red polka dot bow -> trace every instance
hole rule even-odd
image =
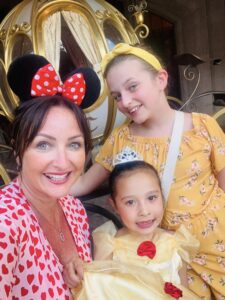
[[[70,77],[62,84],[59,77],[51,64],[47,64],[47,65],[39,69],[34,76],[32,81],[31,88],[31,95],[36,97],[41,96],[53,96],[59,93],[70,100],[80,106],[85,95],[86,88],[86,84],[82,73],[76,73]]]

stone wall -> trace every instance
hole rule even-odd
[[[187,53],[191,53],[200,57],[205,63],[198,65],[201,76],[200,83],[195,95],[215,91],[219,92],[221,91],[225,93],[225,0],[191,0],[187,1],[181,0],[171,0],[167,1],[163,0],[152,0],[148,2],[149,13],[145,13],[145,18],[148,18],[148,16],[151,12],[166,18],[175,24],[176,38],[177,54]],[[214,96],[211,94],[193,100],[197,106],[197,110],[211,114],[215,113],[220,107],[213,106]],[[191,82],[184,79],[183,72],[184,68],[180,66],[181,91],[182,99],[188,99],[189,96],[194,88],[195,82]],[[215,59],[222,59],[221,63],[217,65],[213,64]],[[126,9],[125,13],[126,17],[132,22],[132,19]]]

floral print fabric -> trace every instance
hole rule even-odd
[[[207,284],[212,287],[214,295],[219,299],[225,299],[225,237],[224,233],[225,225],[225,193],[218,186],[216,176],[221,170],[225,168],[225,135],[215,120],[209,116],[204,114],[192,113],[193,129],[184,133],[182,139],[174,176],[168,199],[162,226],[167,229],[171,230],[175,230],[183,223],[199,240],[201,245],[199,253],[191,265],[192,269],[202,278],[201,287],[195,285],[196,281],[193,275],[189,276],[190,287],[195,291],[208,294],[207,289]],[[163,172],[169,145],[169,138],[165,137],[157,138],[134,136],[130,134],[128,125],[123,125],[113,131],[97,156],[95,160],[109,170],[113,169],[113,162],[125,149],[129,148],[136,153],[136,155],[154,166],[158,171],[161,177]]]
[[[62,266],[45,236],[28,202],[20,188],[16,179],[0,191],[0,299],[71,299],[71,292],[64,282],[62,275]],[[60,203],[65,214],[77,247],[80,258],[85,261],[90,261],[90,243],[89,230],[86,213],[80,201],[72,196],[68,196],[60,199]]]

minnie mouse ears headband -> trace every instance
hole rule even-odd
[[[99,78],[95,72],[90,68],[86,68],[82,67],[75,70],[70,73],[64,83],[62,83],[52,65],[48,62],[46,58],[42,56],[34,54],[28,54],[14,60],[10,66],[7,75],[8,83],[15,94],[19,97],[22,103],[35,97],[44,96],[53,96],[57,94],[60,94],[78,105],[83,109],[91,106],[96,101],[99,96],[101,87]]]

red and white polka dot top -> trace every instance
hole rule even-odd
[[[62,275],[62,265],[52,249],[41,228],[26,198],[20,189],[17,178],[0,191],[0,299],[38,299],[42,300],[47,299],[71,299],[71,292],[64,282]],[[59,200],[66,217],[76,244],[79,255],[82,260],[87,261],[91,261],[90,246],[90,236],[86,213],[83,206],[79,200],[69,195]]]

